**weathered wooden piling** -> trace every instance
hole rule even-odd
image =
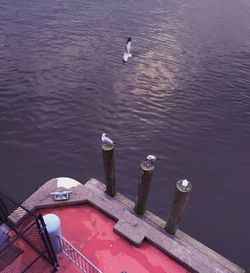
[[[114,149],[114,145],[109,145],[103,144],[102,147],[102,151],[104,168],[105,174],[106,192],[109,195],[113,197],[116,193],[116,183],[115,176]]]
[[[146,209],[146,204],[150,188],[152,178],[154,167],[154,163],[151,162],[147,160],[143,160],[140,165],[140,177],[138,186],[136,199],[135,206],[134,210],[136,214],[141,215],[143,215]]]
[[[175,194],[170,211],[165,228],[166,231],[171,234],[175,234],[179,223],[180,222],[180,218],[187,204],[188,200],[189,199],[192,187],[191,183],[187,180],[185,179],[181,179],[183,180],[178,180],[176,184]]]

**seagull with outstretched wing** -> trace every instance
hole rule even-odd
[[[127,40],[125,48],[125,51],[123,55],[123,64],[124,64],[129,60],[127,59],[132,58],[131,49],[131,43],[132,39],[130,36]]]

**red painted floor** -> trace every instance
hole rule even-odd
[[[140,248],[135,247],[125,240],[113,232],[113,227],[115,222],[87,204],[80,206],[57,208],[43,210],[40,212],[44,215],[48,213],[53,213],[59,216],[61,220],[62,230],[62,235],[99,268],[105,273],[119,273],[123,272],[132,273],[185,273],[190,272],[183,267],[154,247],[147,242],[143,242]],[[59,257],[60,268],[58,272],[61,273],[76,273],[80,272],[77,267],[66,260],[62,257]]]

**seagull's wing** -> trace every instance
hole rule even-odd
[[[123,61],[126,62],[127,62],[130,55],[129,53],[125,52],[123,56]]]
[[[103,142],[103,144],[112,145],[115,143],[109,138],[105,136],[104,136],[102,140]]]
[[[131,51],[131,41],[127,42],[125,49],[128,54],[132,54],[130,53]]]

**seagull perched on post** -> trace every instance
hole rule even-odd
[[[127,59],[132,58],[132,55],[130,51],[131,49],[131,43],[132,39],[130,36],[127,40],[125,48],[125,51],[123,55],[123,64],[124,64],[129,60]]]
[[[103,133],[101,137],[102,144],[104,145],[113,146],[114,144],[113,140],[111,140],[108,136],[107,138],[106,133]]]
[[[146,165],[150,166],[154,166],[155,162],[160,159],[158,158],[154,155],[149,154],[146,158],[144,162]]]
[[[147,160],[153,163],[156,163],[154,162],[160,159],[155,156],[150,154],[146,157]]]
[[[182,185],[183,187],[187,187],[189,183],[190,182],[186,179],[183,179],[182,181]]]

